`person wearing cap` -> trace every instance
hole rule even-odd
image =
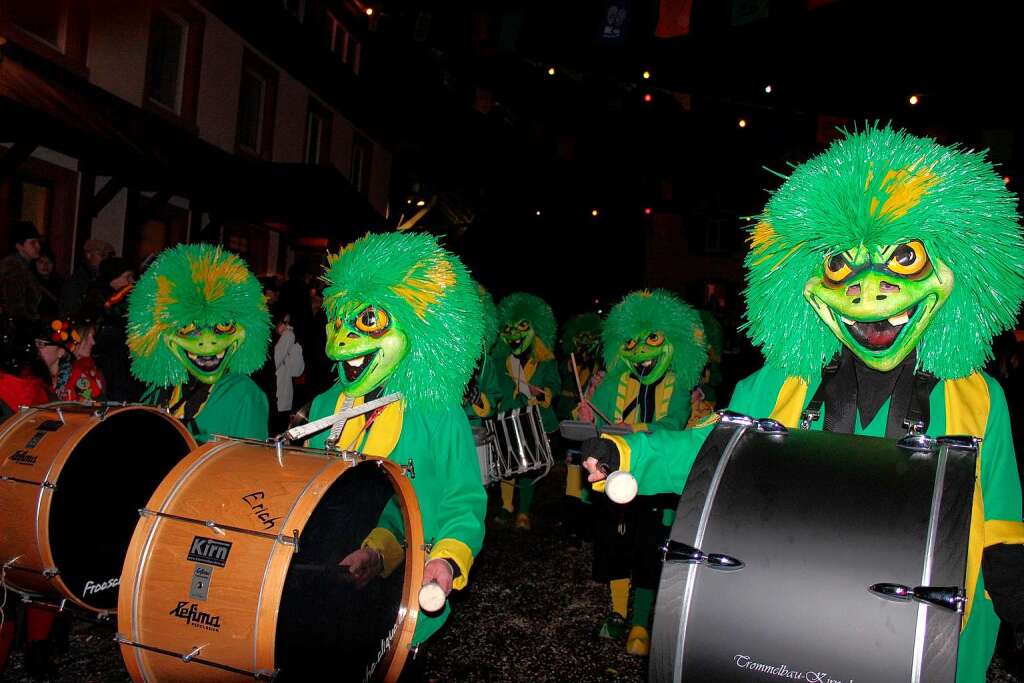
[[[42,299],[42,288],[33,271],[33,263],[41,253],[40,235],[32,222],[18,221],[10,226],[11,239],[14,251],[0,261],[0,307],[12,317],[36,320],[39,316],[39,306]]]
[[[111,244],[102,240],[91,239],[86,241],[83,247],[84,263],[69,277],[61,291],[59,306],[62,315],[69,315],[77,311],[83,303],[91,285],[95,283],[99,276],[99,270],[102,262],[113,255],[115,250]]]

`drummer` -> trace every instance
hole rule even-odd
[[[430,548],[423,576],[424,585],[436,583],[445,594],[466,587],[472,563],[483,542],[486,493],[482,486],[473,436],[462,404],[462,396],[481,348],[484,323],[480,298],[463,264],[427,233],[368,234],[331,256],[325,277],[324,306],[328,315],[326,355],[337,363],[338,379],[333,387],[313,400],[309,419],[315,420],[378,398],[387,402],[371,412],[353,417],[308,440],[309,447],[351,450],[413,467],[411,481],[421,513],[424,536]],[[393,499],[361,546],[342,559],[359,586],[395,571],[405,558],[405,536],[401,510]],[[446,620],[450,610],[447,604],[437,613],[419,615],[412,644],[425,642]]]
[[[552,404],[560,389],[560,378],[552,350],[556,331],[556,321],[551,307],[537,296],[522,292],[515,292],[505,297],[498,305],[498,322],[500,342],[497,346],[494,359],[500,368],[501,404],[499,408],[502,412],[533,405],[538,406],[545,431],[550,434],[556,430],[558,425]],[[533,497],[534,483],[530,475],[524,475],[515,480],[506,480],[501,483],[502,507],[499,512],[499,521],[506,522],[512,517],[514,492],[518,489],[518,498],[515,502],[515,528],[529,531],[531,524],[529,515]]]
[[[887,128],[870,127],[862,132],[848,133],[818,157],[795,169],[771,199],[750,237],[746,298],[747,333],[765,354],[765,367],[737,385],[729,409],[754,417],[770,417],[793,429],[810,403],[820,404],[823,414],[810,428],[896,439],[906,434],[905,418],[919,416],[924,434],[969,434],[983,439],[968,551],[967,598],[958,656],[957,681],[984,681],[1001,618],[1018,628],[1024,623],[1021,607],[1022,546],[1021,494],[1006,402],[1001,387],[981,369],[991,354],[992,336],[1013,326],[1024,295],[1024,245],[1013,196],[984,156]],[[583,444],[591,481],[604,479],[597,465],[633,472],[642,495],[682,490],[694,459],[715,420],[714,416],[693,430],[602,437]]]
[[[635,433],[683,429],[689,417],[691,389],[698,383],[707,358],[700,315],[675,295],[664,290],[631,292],[612,308],[601,331],[607,374],[590,401],[596,425],[605,427],[607,418]],[[632,623],[625,647],[628,653],[646,657],[650,647],[649,623],[661,567],[660,549],[672,521],[678,497],[671,494],[643,495],[626,505],[617,505],[601,495],[596,501],[593,580],[610,584],[611,610],[599,629],[598,636],[618,641],[625,633],[628,600],[632,579],[633,595]]]
[[[249,376],[263,364],[269,340],[270,321],[260,285],[241,258],[210,245],[198,244],[168,248],[154,261],[128,297],[128,344],[132,359],[132,374],[148,385],[141,402],[164,407],[183,421],[201,444],[214,434],[263,440],[267,438],[268,406],[266,395]]]

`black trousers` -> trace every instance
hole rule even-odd
[[[660,578],[661,562],[660,546],[666,541],[670,529],[663,524],[664,509],[675,510],[680,496],[673,494],[650,496],[639,496],[627,505],[615,504],[602,494],[596,494],[591,497],[594,510],[594,558],[592,576],[595,581],[604,582],[618,579],[631,578],[634,587],[656,589]]]

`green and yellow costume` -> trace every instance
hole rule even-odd
[[[179,245],[164,251],[153,263],[130,294],[128,306],[128,343],[132,358],[132,373],[149,386],[141,401],[167,408],[184,421],[201,444],[215,433],[241,438],[266,439],[268,423],[267,395],[247,376],[260,367],[266,357],[270,323],[261,287],[242,259],[209,244]]]
[[[826,381],[837,382],[822,416],[811,428],[889,437],[906,412],[895,400],[908,380],[931,377],[929,435],[966,434],[982,437],[969,540],[966,588],[968,597],[960,640],[957,679],[964,682],[984,681],[998,629],[999,597],[1019,592],[1019,576],[1007,584],[1006,553],[1017,558],[1024,531],[1021,521],[1021,494],[1004,392],[981,368],[991,354],[992,336],[1012,327],[1024,295],[1024,246],[1013,196],[983,156],[884,127],[846,135],[821,155],[797,168],[772,197],[752,234],[748,257],[747,332],[765,354],[766,366],[737,386],[729,409],[756,417],[769,416],[792,428],[818,388],[824,366],[836,357]],[[693,430],[609,437],[616,447],[610,454],[600,442],[589,442],[584,449],[602,459],[618,459],[619,468],[635,474],[641,495],[681,490],[711,424]]]
[[[602,332],[602,337],[607,375],[592,397],[597,426],[607,425],[601,414],[618,424],[628,425],[635,431],[653,432],[683,429],[689,417],[691,391],[700,379],[708,355],[699,314],[676,296],[664,290],[632,292],[610,310]],[[649,647],[648,626],[660,569],[659,548],[667,532],[677,501],[670,496],[640,496],[627,506],[618,506],[605,499],[597,501],[593,577],[597,581],[610,583],[613,613],[602,627],[601,635],[617,637],[615,625],[626,616],[631,581],[634,590],[632,628],[626,650],[634,654],[646,655]]]
[[[487,494],[482,487],[471,430],[461,401],[480,349],[484,328],[481,300],[463,264],[427,233],[368,234],[331,256],[325,277],[324,305],[328,317],[326,353],[338,366],[338,383],[311,403],[311,421],[336,413],[346,404],[355,406],[382,395],[400,392],[402,399],[370,414],[348,419],[337,440],[337,447],[414,466],[416,475],[411,480],[421,511],[424,536],[431,547],[429,559],[449,559],[458,569],[452,587],[463,589],[483,541]],[[393,500],[384,510],[378,526],[362,544],[378,552],[384,562],[384,572],[389,575],[404,558],[404,529],[399,507]],[[448,605],[437,615],[419,614],[413,644],[423,642],[445,622],[450,611]],[[310,447],[324,447],[329,434],[323,433],[308,440]]]
[[[500,341],[495,352],[495,360],[499,365],[499,383],[501,395],[499,411],[503,412],[532,405],[538,405],[545,432],[550,433],[557,429],[558,423],[552,404],[560,389],[559,371],[552,352],[556,330],[556,321],[551,307],[536,295],[516,291],[502,299],[497,308]],[[515,485],[519,493],[516,509],[517,514],[516,523],[519,528],[529,528],[529,516],[533,495],[533,480],[526,475],[516,480]],[[511,514],[513,499],[513,481],[502,481],[502,509]]]

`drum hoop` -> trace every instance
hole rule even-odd
[[[731,435],[716,466],[700,516],[693,546],[701,548],[715,498],[726,468],[731,460],[737,444],[750,427],[745,424],[739,424],[735,432]],[[674,680],[681,680],[690,609],[698,564],[690,564],[688,568],[682,608],[680,612],[680,627],[677,631],[679,635],[676,648],[676,657],[674,665]]]

